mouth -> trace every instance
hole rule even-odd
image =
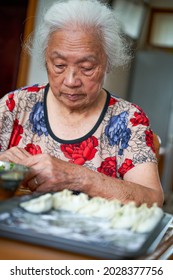
[[[82,99],[83,95],[84,94],[75,94],[63,93],[63,96],[67,99],[71,101],[76,101]]]

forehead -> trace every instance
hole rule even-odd
[[[101,36],[94,32],[85,31],[75,27],[73,28],[68,28],[54,32],[51,36],[49,40],[47,49],[50,55],[53,56],[62,58],[69,57],[75,57],[78,59],[83,58],[81,57],[86,57],[90,60],[101,59],[105,59],[106,57],[103,47]]]

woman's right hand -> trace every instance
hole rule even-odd
[[[17,147],[13,147],[9,149],[4,152],[1,152],[0,155],[0,160],[2,161],[13,162],[17,164],[21,164],[21,163],[25,158],[29,157],[33,156],[32,155],[28,153],[25,149]]]

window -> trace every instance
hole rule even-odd
[[[145,7],[142,2],[135,2],[127,0],[117,0],[112,3],[112,6],[114,10],[116,15],[118,16],[120,21],[121,21],[122,27],[122,31],[130,37],[135,40],[139,38],[141,30],[142,25],[145,17]]]
[[[172,49],[173,51],[173,10],[169,10],[152,9],[151,14],[149,26],[148,40],[148,44],[153,47],[162,48]]]

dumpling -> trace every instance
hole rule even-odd
[[[84,204],[83,204],[81,208],[79,208],[78,213],[83,214],[87,216],[93,217],[104,218],[109,218],[113,215],[114,215],[116,209],[120,206],[120,202],[116,201],[117,200],[111,201],[101,197],[94,197],[90,199],[89,198],[88,203]]]
[[[88,195],[81,193],[78,195],[74,195],[72,191],[65,189],[63,191],[53,194],[53,208],[56,210],[64,210],[74,212],[76,212],[82,207],[86,204],[88,203]]]
[[[155,204],[152,204],[154,205],[150,208],[147,208],[147,211],[143,212],[144,213],[143,216],[141,214],[140,217],[134,224],[132,228],[132,230],[140,233],[149,232],[154,229],[154,228],[161,219],[164,213],[162,209],[160,208]]]
[[[23,202],[19,204],[21,208],[22,208],[29,212],[34,213],[41,213],[49,211],[52,209],[53,203],[52,195],[49,193],[42,195],[36,198],[31,199],[27,201]]]
[[[134,202],[130,202],[119,209],[116,213],[111,222],[111,226],[112,228],[123,229],[129,229],[136,232],[143,233],[151,231],[154,228],[161,218],[163,214],[163,210],[160,208],[155,204],[150,208],[144,203],[140,207],[136,207],[135,203]]]
[[[85,205],[81,205],[83,206],[79,208],[78,213],[83,214],[87,216],[91,216],[89,217],[93,216],[96,211],[99,210],[100,206],[101,202],[100,204],[100,199],[96,200],[98,199],[94,199],[93,198],[89,199],[87,203]]]
[[[133,225],[137,218],[137,208],[134,202],[129,202],[129,203],[124,205],[121,207],[119,207],[115,213],[115,214],[111,221],[111,226],[112,228],[121,229],[130,229]]]

